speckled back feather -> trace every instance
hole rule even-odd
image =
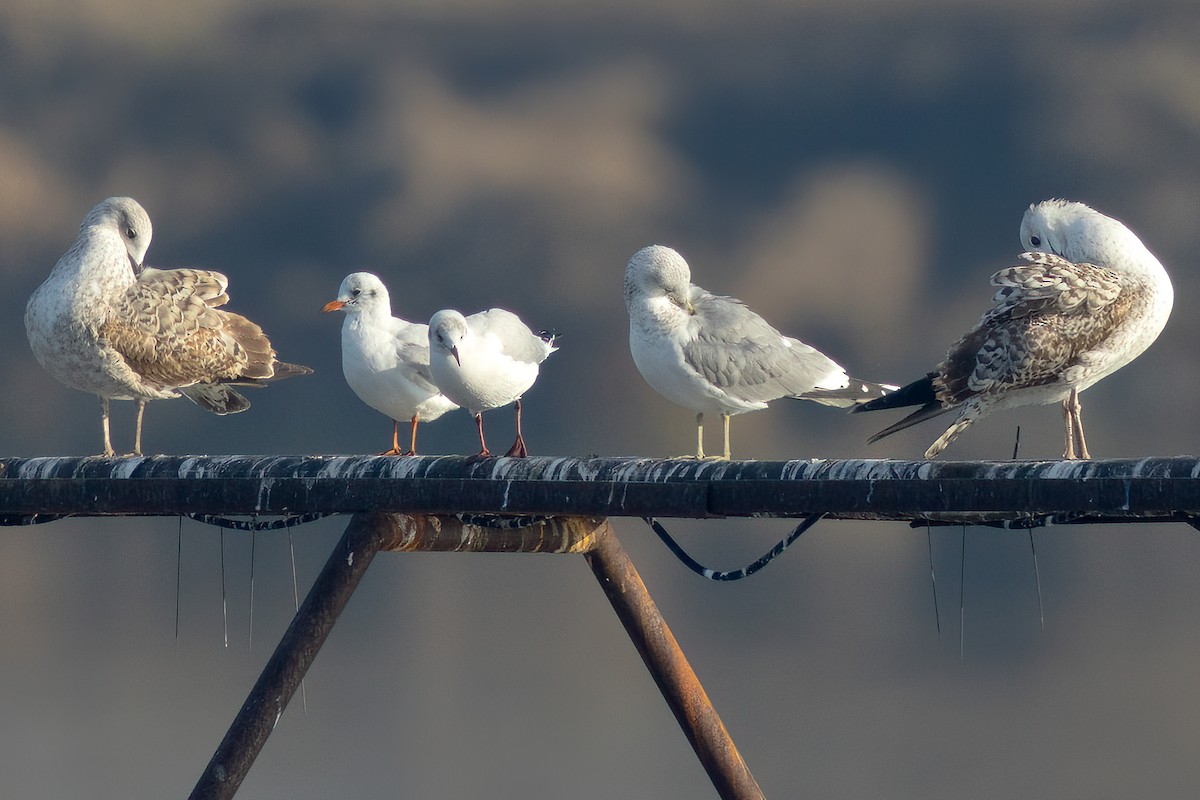
[[[218,272],[189,269],[162,270],[147,268],[115,304],[99,332],[144,381],[164,387],[184,388],[198,384],[232,383],[257,385],[274,378],[312,372],[308,368],[277,363],[272,346],[260,327],[246,318],[218,308],[228,301],[226,276]],[[226,400],[214,404],[227,408],[232,392],[216,392]],[[204,392],[185,393],[194,400]]]
[[[1030,252],[1019,257],[1024,263],[1001,270],[992,276],[991,283],[999,288],[993,298],[993,304],[976,326],[950,347],[939,367],[933,383],[939,402],[950,408],[978,395],[1048,384],[1070,378],[1070,368],[1082,365],[1088,354],[1109,337],[1145,288],[1141,281],[1091,264],[1076,264],[1053,254]]]

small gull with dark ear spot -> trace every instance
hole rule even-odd
[[[540,363],[556,350],[553,338],[537,335],[513,313],[503,309],[494,308],[465,317],[456,310],[441,310],[434,314],[429,323],[430,364],[434,381],[446,396],[470,412],[475,419],[481,446],[479,458],[491,456],[483,432],[482,412],[516,402],[516,439],[506,455],[525,458],[527,450],[521,429],[521,398],[537,379]]]
[[[325,304],[323,312],[342,310],[346,314],[341,333],[343,373],[349,386],[363,402],[393,419],[393,447],[380,455],[415,455],[418,422],[433,421],[458,406],[443,395],[433,383],[429,360],[428,326],[392,317],[388,290],[377,276],[363,271],[346,276],[341,285],[337,299]],[[409,449],[402,452],[398,439],[399,422],[411,424]]]

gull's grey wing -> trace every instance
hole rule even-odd
[[[815,349],[793,338],[785,337],[740,301],[733,298],[713,295],[693,285],[690,299],[694,310],[688,326],[695,336],[682,347],[685,362],[710,382],[737,398],[747,402],[765,402],[786,396],[801,396],[810,391],[825,377],[842,371],[837,364]]]
[[[466,319],[477,335],[495,335],[502,343],[503,351],[513,359],[527,363],[537,364],[542,362],[556,349],[551,340],[545,339],[535,333],[515,314],[504,309],[494,308],[474,314]]]
[[[396,350],[399,361],[410,380],[421,388],[432,393],[440,393],[440,389],[433,383],[430,365],[430,354],[426,336],[425,341],[420,343],[413,341],[397,341]]]

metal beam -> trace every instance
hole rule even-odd
[[[1035,514],[1086,514],[1173,520],[1200,511],[1200,459],[1190,457],[1058,462],[915,462],[872,460],[758,462],[592,458],[504,458],[336,456],[157,456],[153,457],[0,459],[0,515],[12,520],[29,515],[180,514],[184,513],[279,514],[307,511],[338,513],[377,511],[411,514],[499,513],[600,517],[619,516],[699,517],[786,516],[823,512],[831,517],[912,520],[968,514],[996,518]]]

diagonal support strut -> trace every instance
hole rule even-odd
[[[515,529],[487,529],[464,524],[454,517],[408,516],[380,513],[359,513],[354,516],[190,795],[191,800],[226,800],[234,796],[374,557],[381,551],[414,551],[583,553],[592,570],[722,799],[726,800],[759,800],[763,795],[636,570],[606,519],[561,517]]]
[[[597,531],[594,545],[584,555],[600,584],[718,792],[723,800],[760,800],[765,796],[748,768],[632,562],[606,519]]]
[[[189,796],[193,800],[224,800],[234,796],[361,579],[384,543],[381,530],[368,515],[356,514],[337,544],[206,768]]]

